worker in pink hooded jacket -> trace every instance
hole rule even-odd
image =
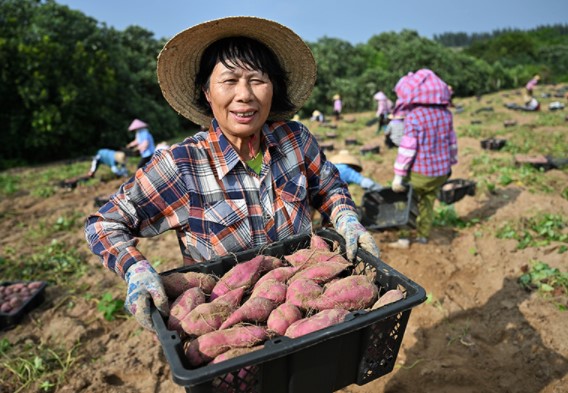
[[[448,108],[451,98],[451,94],[446,83],[432,71],[428,69],[422,69],[414,73],[410,73],[399,80],[395,88],[397,96],[397,105],[408,111],[404,121],[404,133],[402,137],[394,167],[394,177],[391,188],[396,192],[403,192],[406,188],[404,182],[411,184],[418,200],[417,234],[416,243],[427,243],[432,227],[434,212],[434,204],[439,188],[446,182],[450,175],[452,165],[457,164],[457,140],[453,125],[453,117]],[[409,245],[407,238],[405,242],[398,241],[396,244]]]

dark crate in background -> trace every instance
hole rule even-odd
[[[418,209],[412,186],[408,185],[405,192],[395,192],[390,188],[384,188],[379,191],[367,191],[364,193],[359,211],[361,222],[366,228],[376,230],[390,229],[415,228],[418,214]]]

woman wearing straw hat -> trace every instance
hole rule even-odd
[[[109,166],[112,172],[117,176],[124,177],[128,175],[128,171],[126,167],[126,157],[125,153],[121,151],[117,151],[110,149],[99,149],[96,154],[91,163],[91,165],[88,176],[93,178],[100,164],[103,164]]]
[[[165,45],[158,58],[158,80],[165,98],[176,111],[197,124],[210,124],[208,129],[156,153],[151,161],[119,189],[107,205],[87,219],[86,233],[90,246],[108,268],[126,279],[128,288],[125,305],[144,327],[152,329],[149,307],[150,298],[162,313],[168,313],[168,302],[159,276],[136,246],[136,237],[155,236],[169,229],[177,232],[184,262],[191,264],[281,240],[295,234],[312,232],[311,209],[315,208],[330,221],[346,241],[347,258],[354,260],[358,246],[378,257],[379,251],[373,238],[358,221],[355,205],[335,166],[326,160],[313,136],[302,123],[287,120],[307,101],[315,82],[316,66],[312,53],[302,39],[289,29],[273,21],[251,17],[229,17],[196,25],[176,35]]]
[[[139,151],[141,158],[137,166],[138,169],[146,165],[151,159],[155,151],[155,147],[153,137],[148,129],[148,125],[144,122],[138,119],[134,119],[130,125],[127,131],[135,131],[136,133],[135,139],[130,142],[127,146],[127,148],[135,148]]]
[[[362,170],[362,164],[358,157],[354,156],[347,150],[340,150],[337,154],[330,157],[329,160],[335,165],[339,172],[341,179],[348,184],[356,184],[367,190],[374,191],[379,191],[384,188],[378,183],[369,178],[365,177],[361,174]]]

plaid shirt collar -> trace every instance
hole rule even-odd
[[[217,173],[219,179],[223,178],[241,161],[237,153],[221,130],[216,119],[214,118],[208,131],[211,150]],[[269,124],[265,123],[262,128],[261,132],[264,137],[264,146],[274,154],[282,154],[280,145],[274,135],[274,130],[284,124],[283,122],[273,122]]]

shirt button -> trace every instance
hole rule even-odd
[[[266,211],[263,215],[263,217],[265,221],[269,221],[271,219],[271,215],[268,213]]]

